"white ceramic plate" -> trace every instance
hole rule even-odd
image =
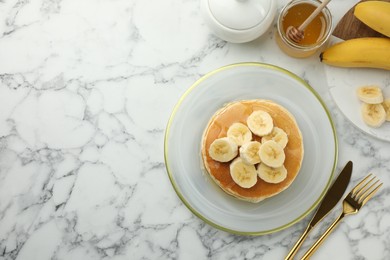
[[[325,70],[327,77],[331,95],[336,104],[345,117],[359,129],[365,133],[384,141],[390,141],[390,122],[385,122],[381,127],[377,128],[370,127],[363,122],[360,112],[362,102],[357,98],[356,91],[358,87],[366,85],[376,85],[381,87],[385,98],[390,98],[390,74],[388,71],[371,69],[365,69],[355,68],[351,69],[347,68],[340,68],[327,66]]]
[[[191,211],[210,225],[229,232],[248,235],[258,235],[270,233],[286,228],[299,221],[315,208],[324,195],[331,182],[337,159],[337,140],[333,123],[325,106],[315,91],[304,81],[295,75],[281,68],[270,65],[257,63],[241,63],[223,67],[209,73],[193,84],[181,98],[174,109],[167,126],[165,137],[165,161],[168,174],[174,188],[180,198]],[[303,135],[305,153],[301,169],[299,174],[291,186],[280,194],[256,204],[239,200],[227,194],[220,189],[203,169],[200,153],[202,134],[211,116],[226,103],[245,99],[270,99],[284,106],[295,116]]]

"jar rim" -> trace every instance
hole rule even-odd
[[[287,10],[292,7],[298,4],[305,3],[311,4],[317,7],[322,3],[318,0],[293,0],[284,6],[280,12],[277,22],[277,29],[281,39],[284,43],[290,46],[303,51],[310,51],[316,49],[320,46],[327,41],[331,34],[332,22],[332,17],[330,11],[327,7],[324,7],[321,12],[324,16],[327,24],[325,33],[320,39],[320,40],[313,44],[309,45],[301,45],[294,42],[289,39],[286,34],[282,27],[282,20]]]

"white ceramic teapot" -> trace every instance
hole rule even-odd
[[[211,30],[219,37],[224,40],[235,43],[240,43],[252,41],[262,35],[272,25],[276,12],[276,0],[201,0],[201,9],[204,17]]]

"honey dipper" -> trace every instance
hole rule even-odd
[[[301,25],[297,28],[293,26],[289,26],[286,31],[286,34],[288,38],[297,43],[299,43],[304,37],[304,31],[305,29],[312,21],[322,10],[330,1],[331,0],[324,0],[313,12]]]

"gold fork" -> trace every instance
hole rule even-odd
[[[383,183],[378,184],[379,180],[377,180],[372,184],[376,177],[370,174],[365,177],[362,181],[357,184],[345,198],[343,201],[343,211],[339,216],[330,226],[324,233],[312,246],[304,255],[301,260],[305,260],[312,256],[312,255],[325,239],[334,229],[337,225],[344,217],[348,215],[355,214],[369,201],[382,185]]]

